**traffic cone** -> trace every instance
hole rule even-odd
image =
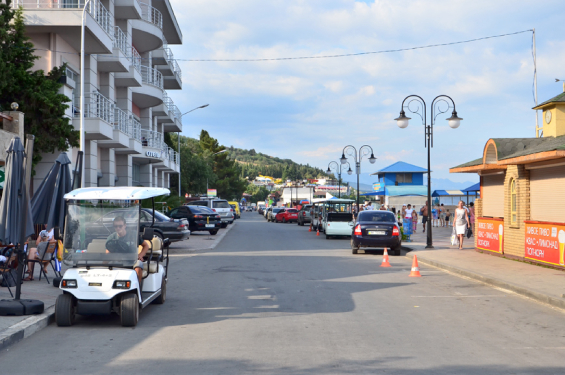
[[[408,276],[411,277],[421,277],[421,275],[419,271],[419,268],[418,264],[417,257],[415,254],[414,257],[410,275]]]
[[[389,258],[387,250],[387,248],[384,249],[383,259],[382,263],[380,267],[391,267],[390,263],[389,262]]]
[[[317,230],[316,236],[319,236],[320,235],[319,228]]]
[[[309,228],[308,232],[312,232],[312,225],[310,225]]]

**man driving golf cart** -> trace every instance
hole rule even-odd
[[[140,286],[142,281],[143,269],[145,264],[144,259],[149,249],[149,243],[147,240],[143,240],[141,235],[138,234],[137,231],[128,231],[126,221],[123,216],[116,216],[113,220],[113,227],[115,232],[109,235],[106,241],[106,253],[126,253],[138,251],[138,258],[133,267],[136,272]]]

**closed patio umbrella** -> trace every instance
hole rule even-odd
[[[65,201],[62,197],[72,190],[72,180],[70,168],[71,161],[68,157],[66,152],[62,152],[57,159],[49,172],[38,188],[31,201],[31,208],[34,224],[46,224],[49,231],[55,227],[63,228],[65,213]]]

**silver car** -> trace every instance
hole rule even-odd
[[[193,205],[200,206],[205,206],[211,209],[220,215],[222,223],[222,228],[226,228],[228,224],[232,224],[235,218],[234,209],[230,205],[227,200],[219,199],[208,199],[204,200],[192,201],[185,204],[193,207]]]
[[[285,208],[283,207],[272,207],[272,208],[268,213],[267,221],[271,222],[275,222],[275,217],[279,211],[280,211]]]

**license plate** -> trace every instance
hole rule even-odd
[[[102,286],[102,283],[96,283],[93,282],[89,283],[89,286]]]
[[[368,231],[368,234],[371,235],[386,235],[386,231]]]
[[[206,228],[213,228],[216,226],[213,224],[206,224]]]

